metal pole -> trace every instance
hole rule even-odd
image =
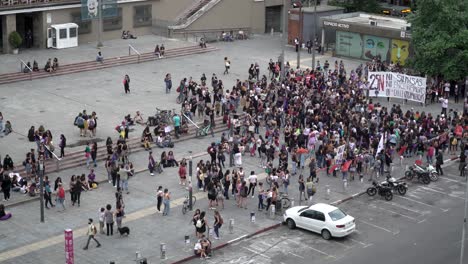
[[[316,69],[315,68],[315,54],[316,52],[315,41],[317,34],[317,0],[314,0],[314,37],[312,45],[312,70]]]
[[[102,0],[98,0],[98,36],[97,47],[99,48],[103,46],[102,41],[102,6]]]
[[[41,165],[38,166],[41,168],[43,169],[39,170],[40,180],[40,222],[43,223],[44,223],[44,180],[43,182],[44,173],[43,160],[41,160],[39,161],[40,165],[42,163],[42,167]]]
[[[299,10],[299,38],[298,43],[299,41],[299,46],[297,54],[297,64],[296,64],[299,69],[300,67],[300,60],[301,46],[303,42],[302,25],[303,21],[302,16],[302,7],[300,7]]]
[[[280,61],[281,65],[281,80],[284,80],[285,76],[285,47],[287,44],[287,27],[288,21],[289,1],[285,0],[283,0],[283,28],[282,32],[281,51],[281,57]]]
[[[193,164],[192,157],[192,151],[189,151],[190,156],[189,159],[189,175],[190,179],[189,188],[189,210],[192,211],[193,209],[193,185],[192,168]]]
[[[464,264],[464,252],[466,236],[467,223],[468,213],[468,176],[466,175],[465,174],[466,179],[466,183],[465,202],[465,208],[463,224],[462,235],[461,247],[460,258],[460,264]]]

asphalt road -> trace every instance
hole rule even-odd
[[[357,222],[357,231],[346,238],[325,241],[317,234],[303,230],[290,230],[285,226],[247,240],[241,241],[215,252],[212,258],[205,261],[197,259],[188,263],[202,263],[257,264],[277,263],[281,264],[340,263],[382,264],[405,263],[423,263],[427,264],[454,263],[458,264],[461,244],[461,236],[464,208],[464,191],[466,187],[465,180],[459,177],[456,170],[458,163],[453,163],[444,168],[445,175],[437,181],[425,186],[415,181],[411,183],[408,193],[404,196],[395,195],[393,200],[388,202],[379,197],[369,197],[365,195],[353,200],[343,203],[339,207],[349,214],[355,217]],[[465,248],[465,255],[468,255],[468,248]]]

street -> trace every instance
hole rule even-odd
[[[210,263],[244,263],[295,263],[299,264],[314,263],[376,263],[376,257],[381,264],[402,263],[458,263],[460,252],[461,231],[464,209],[464,191],[466,184],[463,179],[458,176],[457,164],[453,162],[445,168],[445,175],[440,177],[438,181],[425,186],[418,182],[411,183],[406,196],[395,195],[393,200],[389,202],[378,196],[370,197],[365,194],[357,198],[343,203],[338,206],[343,210],[356,218],[357,231],[347,237],[326,241],[318,234],[303,230],[290,230],[284,225],[276,229],[253,238],[235,243],[230,246],[215,252],[212,258],[205,262]],[[189,263],[201,263],[204,261],[196,259]],[[466,247],[464,254],[468,254]]]

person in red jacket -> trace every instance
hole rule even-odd
[[[65,197],[65,191],[61,183],[59,183],[59,186],[57,192],[57,204],[61,205],[63,208],[63,212],[66,209],[64,205]],[[58,209],[58,206],[57,207]]]

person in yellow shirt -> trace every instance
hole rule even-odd
[[[89,218],[88,224],[88,228],[87,233],[88,239],[86,245],[83,249],[83,250],[87,250],[89,245],[90,240],[93,239],[97,244],[96,248],[97,247],[101,247],[101,245],[97,239],[96,240],[95,236],[97,233],[97,229],[95,225],[93,223],[93,219],[91,218]]]

